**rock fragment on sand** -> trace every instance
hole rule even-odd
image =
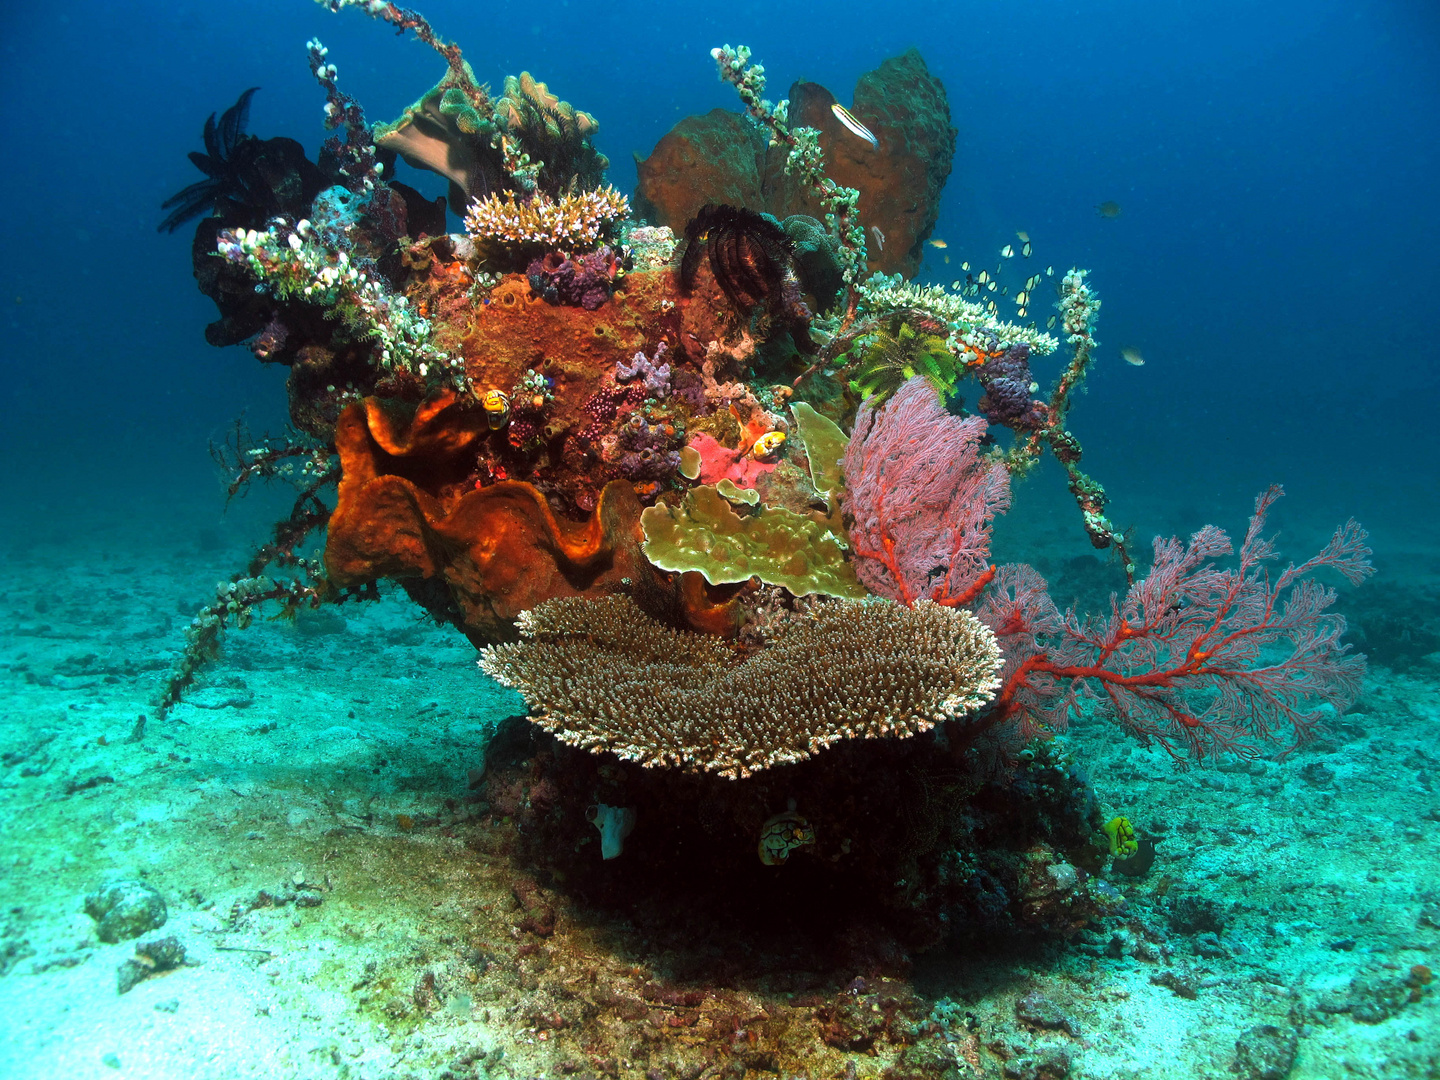
[[[1245,1080],[1284,1080],[1290,1073],[1296,1059],[1298,1047],[1298,1036],[1293,1028],[1270,1025],[1258,1025],[1245,1031],[1237,1041],[1234,1070]]]
[[[133,880],[117,880],[105,884],[85,898],[85,912],[97,921],[97,935],[102,942],[113,943],[137,937],[164,925],[168,916],[166,902],[158,891],[145,882]]]
[[[117,969],[117,992],[124,995],[136,985],[150,976],[182,966],[186,958],[186,949],[174,935],[139,943],[135,947],[135,958],[124,961]]]

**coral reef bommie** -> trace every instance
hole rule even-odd
[[[209,338],[286,368],[295,440],[235,443],[220,454],[238,494],[255,478],[294,481],[297,500],[268,543],[200,608],[160,699],[160,718],[191,688],[225,633],[271,603],[286,613],[371,598],[387,580],[480,648],[482,670],[521,693],[530,709],[495,732],[467,797],[489,821],[474,842],[513,878],[522,934],[551,939],[565,902],[606,924],[608,961],[637,950],[701,983],[695,1002],[743,969],[758,980],[754,1008],[691,1019],[697,1054],[675,1076],[712,1068],[845,1075],[845,1065],[798,1064],[802,1044],[857,1054],[888,1044],[894,1066],[921,1038],[911,992],[845,991],[826,982],[838,968],[902,976],[914,951],[997,933],[1069,936],[1113,908],[1102,816],[1083,774],[1054,737],[1077,714],[1104,716],[1180,758],[1252,754],[1349,706],[1361,676],[1319,573],[1368,574],[1364,531],[1351,522],[1316,557],[1271,576],[1263,520],[1279,489],[1261,496],[1234,570],[1218,568],[1231,544],[1217,529],[1158,544],[1150,573],[1138,579],[1128,533],[1107,518],[1105,488],[1084,472],[1069,410],[1093,363],[1099,302],[1083,270],[1059,277],[1062,341],[978,295],[977,283],[911,284],[950,166],[955,137],[943,88],[913,51],[861,79],[851,114],[814,84],[797,83],[787,104],[765,101],[763,69],[742,46],[711,53],[746,110],[682,122],[641,166],[635,206],[606,182],[594,121],[524,72],[493,99],[460,54],[412,10],[368,0],[332,0],[413,33],[445,59],[446,75],[396,122],[369,127],[317,41],[309,52],[334,136],[313,164],[296,144],[244,134],[246,97],[204,130],[203,180],[171,201],[167,229],[203,211],[191,252],[200,284],[221,310]],[[991,523],[1020,495],[1017,482],[1046,453],[1062,467],[1091,545],[1115,552],[1113,618],[1059,611],[1032,567],[991,565]],[[526,1021],[583,1059],[616,1044],[674,1004],[677,1026],[690,995],[648,985],[604,1003],[562,994]],[[387,177],[394,153],[446,177],[467,231],[447,233],[444,206]],[[828,995],[805,1007],[782,996],[807,970]],[[798,1018],[743,1037],[743,1016]],[[323,529],[324,560],[298,554]],[[1261,649],[1290,643],[1269,669]],[[614,1005],[614,1031],[592,1021]]]

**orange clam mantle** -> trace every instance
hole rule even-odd
[[[478,407],[446,390],[413,410],[371,397],[348,407],[337,422],[335,438],[343,469],[337,504],[330,521],[324,561],[331,580],[341,588],[377,579],[439,578],[447,585],[461,613],[464,631],[476,644],[514,638],[511,622],[520,612],[548,598],[579,596],[596,597],[624,591],[655,604],[679,604],[690,624],[712,631],[735,628],[735,615],[728,594],[657,571],[641,553],[640,502],[629,482],[614,480],[602,489],[596,508],[586,522],[558,519],[541,492],[529,482],[506,481],[468,490],[460,483],[467,468],[467,453],[488,429]]]

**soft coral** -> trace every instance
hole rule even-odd
[[[1123,601],[1113,600],[1109,617],[1081,621],[1072,610],[1061,616],[1045,590],[1043,578],[1028,566],[1003,566],[977,614],[995,631],[1006,654],[1003,686],[987,720],[1017,720],[1023,734],[1063,729],[1070,713],[1087,700],[1097,712],[1117,720],[1145,744],[1156,742],[1178,760],[1230,754],[1253,758],[1265,747],[1295,748],[1325,716],[1326,704],[1341,714],[1356,697],[1366,663],[1340,641],[1346,626],[1344,616],[1328,611],[1337,594],[1310,576],[1321,567],[1331,567],[1355,585],[1372,572],[1365,532],[1353,519],[1338,529],[1323,551],[1305,562],[1287,567],[1272,583],[1266,564],[1278,556],[1273,541],[1262,536],[1266,512],[1283,491],[1277,485],[1259,496],[1234,569],[1218,569],[1212,561],[1233,551],[1228,535],[1208,525],[1188,541],[1156,538],[1151,572],[1131,587]]]

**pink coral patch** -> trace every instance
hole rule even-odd
[[[701,455],[701,467],[698,479],[705,484],[717,484],[719,480],[728,478],[740,488],[753,488],[759,476],[774,469],[775,463],[767,463],[755,460],[747,451],[727,448],[705,432],[695,434],[688,445]]]

